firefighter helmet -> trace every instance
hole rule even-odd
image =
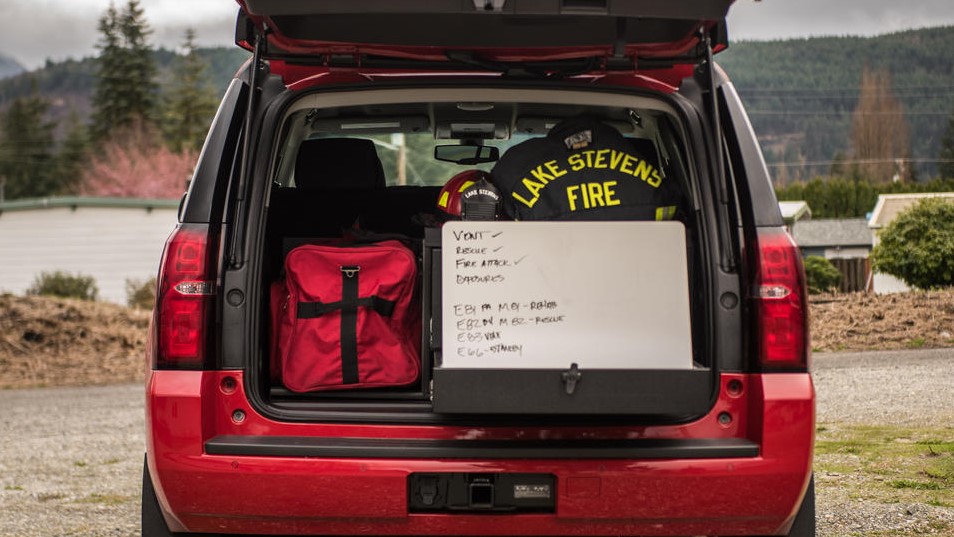
[[[490,175],[486,172],[479,170],[468,170],[459,173],[452,177],[441,189],[438,200],[438,208],[451,217],[466,220],[496,220],[499,214],[500,198],[499,192],[490,180]]]

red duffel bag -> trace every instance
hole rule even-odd
[[[288,294],[280,312],[272,312],[280,317],[278,347],[281,364],[281,380],[289,390],[298,392],[398,386],[407,385],[417,380],[420,370],[420,305],[416,293],[417,265],[414,253],[398,241],[390,240],[371,244],[350,246],[304,245],[290,250],[285,260],[285,284]]]

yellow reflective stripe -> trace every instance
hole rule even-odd
[[[464,191],[475,183],[474,181],[470,181],[468,180],[463,183],[460,188],[458,192],[464,192]]]
[[[656,208],[655,218],[657,221],[670,220],[674,217],[676,210],[676,206],[665,206]]]
[[[446,208],[449,200],[449,193],[445,191],[445,192],[442,193],[438,202],[438,205],[442,207]]]

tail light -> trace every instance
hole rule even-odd
[[[758,228],[756,239],[753,272],[754,331],[760,368],[765,371],[807,371],[809,350],[808,311],[804,270],[799,250],[787,232],[781,228]]]
[[[158,278],[154,328],[153,367],[157,369],[202,369],[209,356],[209,343],[210,325],[213,319],[216,266],[212,257],[217,246],[215,237],[207,224],[181,224],[167,240]]]

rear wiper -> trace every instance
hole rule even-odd
[[[448,51],[445,56],[451,61],[474,67],[478,67],[485,70],[503,73],[507,77],[525,77],[529,76],[546,78],[546,73],[537,71],[529,68],[524,63],[510,63],[496,62],[476,57],[471,51]]]

